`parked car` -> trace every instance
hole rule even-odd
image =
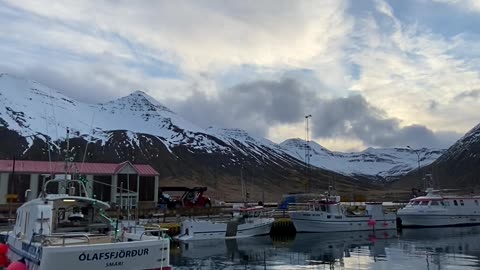
[[[204,195],[204,193],[207,189],[207,187],[195,187],[191,188],[185,187],[162,187],[159,196],[159,205],[166,205],[169,209],[180,208],[191,208],[195,207],[208,208],[212,206],[211,199],[207,196]],[[180,197],[176,199],[172,198],[169,194],[164,193],[165,191],[170,192],[184,192]]]

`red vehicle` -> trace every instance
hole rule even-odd
[[[161,193],[159,197],[164,200],[164,203],[170,208],[191,208],[195,207],[208,208],[212,206],[211,201],[209,197],[204,195],[204,193],[207,189],[207,187],[196,187],[192,188],[182,187],[161,187]],[[177,199],[170,199],[169,196],[165,196],[162,192],[177,192],[179,191],[184,193]]]

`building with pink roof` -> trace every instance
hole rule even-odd
[[[135,208],[141,202],[145,202],[158,203],[159,178],[159,174],[154,168],[149,165],[139,164],[133,164],[128,161],[120,163],[70,163],[66,169],[64,162],[33,161],[29,160],[0,160],[0,204],[4,204],[8,201],[19,202],[25,201],[24,195],[26,190],[30,190],[31,194],[38,195],[43,187],[44,182],[58,175],[62,175],[66,174],[84,177],[86,181],[87,192],[92,196],[100,200],[119,206],[125,207],[128,205]],[[55,192],[59,190],[46,190],[50,192]]]

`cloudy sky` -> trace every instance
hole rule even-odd
[[[410,146],[415,147],[447,147],[479,122],[480,76],[480,2],[475,0],[339,1],[226,0],[198,1],[74,1],[0,0],[0,72],[7,72],[39,81],[81,101],[95,103],[107,101],[126,95],[136,90],[143,90],[187,119],[201,126],[237,127],[278,142],[294,137],[305,138],[305,115],[310,115],[311,137],[331,150],[361,150],[366,147]]]

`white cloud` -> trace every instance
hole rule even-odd
[[[432,0],[435,2],[444,3],[456,6],[467,11],[474,12],[480,12],[480,2],[477,0]]]
[[[244,1],[211,2],[189,1],[114,2],[84,1],[69,2],[21,0],[22,1],[9,1],[9,4],[45,17],[76,24],[91,31],[97,31],[107,33],[116,33],[124,38],[143,45],[153,50],[174,52],[181,60],[180,66],[187,71],[202,72],[225,69],[230,65],[249,64],[263,66],[299,66],[319,55],[332,56],[332,49],[340,50],[338,41],[349,29],[345,26],[344,13],[345,5],[340,1],[327,1],[320,5],[315,1],[264,1],[260,2]],[[88,42],[94,47],[103,48],[100,40],[98,44]],[[101,39],[100,35],[95,38]]]
[[[361,44],[359,49],[351,55],[353,62],[361,66],[361,74],[358,80],[352,84],[351,89],[361,91],[368,101],[374,105],[385,110],[387,114],[403,120],[402,125],[421,124],[426,124],[434,130],[450,130],[460,132],[465,132],[479,121],[473,106],[467,107],[462,104],[452,101],[455,96],[464,91],[477,88],[480,83],[478,69],[468,61],[457,58],[451,51],[464,41],[460,35],[450,39],[431,32],[416,25],[411,25],[400,22],[390,11],[390,9],[384,1],[378,8],[392,20],[392,32],[381,31],[377,21],[372,17],[360,22],[357,26],[359,30],[355,38]],[[437,105],[434,111],[429,105],[434,100]]]

